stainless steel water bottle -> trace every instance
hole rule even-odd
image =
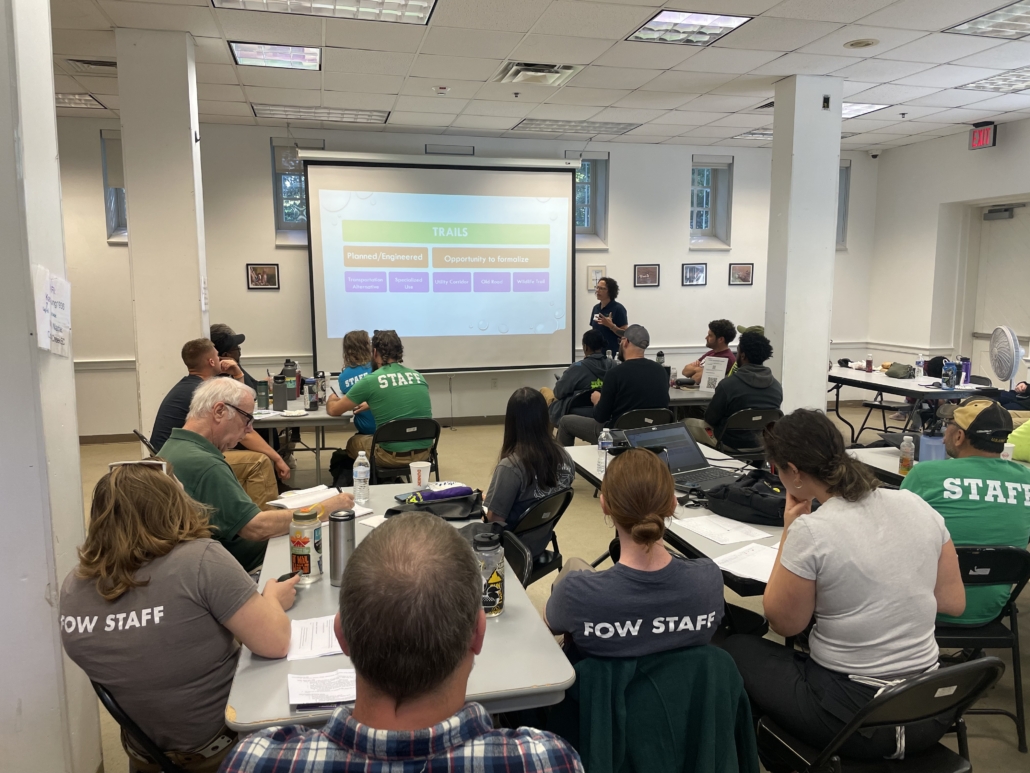
[[[329,517],[330,559],[330,581],[332,586],[340,587],[346,565],[355,547],[355,514],[353,510],[339,510],[331,513]]]
[[[273,377],[272,397],[273,395],[273,410],[278,411],[283,411],[287,410],[287,390],[286,377],[282,375],[277,375]]]

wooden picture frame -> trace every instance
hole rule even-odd
[[[588,265],[586,268],[586,287],[587,291],[592,293],[596,290],[597,283],[601,278],[607,275],[607,269],[605,265]]]
[[[248,263],[246,266],[247,290],[280,290],[279,271],[279,264],[256,264]]]
[[[706,286],[707,282],[707,263],[685,263],[681,265],[681,286]]]
[[[660,264],[634,264],[634,287],[660,287]]]
[[[754,282],[754,263],[729,263],[728,285],[732,286],[751,286]]]

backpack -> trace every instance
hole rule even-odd
[[[777,476],[765,470],[756,469],[734,482],[715,487],[707,492],[707,508],[714,513],[738,521],[752,524],[782,527],[786,500],[786,490]]]

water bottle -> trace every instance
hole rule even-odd
[[[370,465],[368,460],[364,451],[360,451],[358,457],[355,461],[353,467],[354,495],[355,502],[359,504],[364,504],[368,502],[369,498],[369,489]]]
[[[340,510],[332,512],[329,516],[330,556],[330,582],[333,587],[341,587],[343,574],[347,563],[355,548],[355,514],[353,510]]]
[[[287,359],[285,362],[282,375],[285,375],[286,390],[289,401],[297,398],[297,365],[291,360]]]
[[[916,357],[915,365],[917,378],[925,375],[925,360],[922,354],[918,353]]]
[[[318,410],[317,384],[315,378],[308,378],[304,380],[305,393],[305,409],[310,412],[314,412]]]
[[[871,373],[873,369],[873,357],[872,353],[867,353],[865,363],[865,370],[867,373]]]
[[[665,361],[664,351],[659,350],[656,355],[656,362],[660,365],[664,365]]]
[[[598,439],[598,453],[597,472],[602,475],[606,470],[608,451],[613,447],[613,438],[608,428],[604,428]]]
[[[911,471],[914,461],[915,448],[913,438],[909,435],[904,435],[902,443],[900,447],[899,474],[905,476]]]
[[[321,579],[323,569],[322,564],[322,538],[320,517],[324,509],[320,503],[295,510],[293,514],[289,532],[291,563],[291,571],[300,573],[298,584],[304,586],[309,585]]]
[[[606,350],[606,359],[610,361],[613,360],[613,354],[611,349],[607,349],[609,350]]]
[[[288,388],[286,382],[286,377],[283,375],[277,375],[273,377],[272,395],[273,393],[273,410],[278,411],[283,411],[287,410],[288,404]]]
[[[504,585],[505,565],[500,533],[482,533],[475,535],[473,542],[474,552],[481,565],[483,584],[482,603],[487,617],[494,617],[499,615],[503,612],[504,604]]]

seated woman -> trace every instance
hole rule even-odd
[[[361,330],[347,332],[343,340],[343,360],[344,368],[339,375],[338,380],[341,396],[345,395],[354,385],[372,372],[372,348],[371,341],[366,331]],[[354,413],[354,425],[358,434],[369,435],[374,434],[376,427],[375,419],[370,409]]]
[[[253,580],[219,542],[211,539],[205,507],[188,497],[163,460],[157,459],[114,464],[94,489],[87,540],[79,550],[79,564],[64,581],[60,602],[62,638],[66,652],[94,681],[106,687],[129,717],[177,764],[192,773],[213,773],[236,740],[236,733],[225,727],[224,713],[239,654],[237,639],[258,655],[275,659],[286,656],[290,641],[290,621],[284,611],[294,604],[296,579],[281,583],[269,579],[261,595]],[[160,770],[123,732],[122,742],[135,770],[146,773]]]
[[[545,399],[541,393],[533,388],[523,387],[513,393],[507,404],[501,453],[487,492],[484,503],[488,520],[504,524],[509,529],[514,529],[527,511],[540,500],[572,485],[575,474],[575,466],[567,452],[553,438]]]
[[[942,517],[912,492],[882,489],[868,470],[846,453],[840,432],[822,412],[799,409],[762,433],[769,460],[774,463],[788,496],[778,559],[764,593],[764,610],[773,631],[787,638],[799,634],[815,621],[809,637],[810,656],[765,639],[743,635],[729,637],[724,646],[737,663],[757,718],[765,715],[796,738],[822,749],[884,685],[937,667],[939,650],[934,638],[936,613],[961,615],[966,602],[955,549]],[[842,757],[874,759],[894,756],[900,744],[894,727],[853,735],[841,750]],[[903,749],[913,754],[936,744],[950,723],[929,720],[905,727]],[[811,500],[818,500],[820,507],[811,513]]]
[[[596,572],[579,558],[570,559],[554,584],[545,611],[545,622],[554,633],[565,633],[565,649],[571,660],[587,656],[610,657],[637,657],[684,647],[709,643],[725,612],[721,569],[710,559],[685,559],[670,553],[662,544],[666,519],[673,516],[676,506],[674,482],[666,465],[653,452],[640,448],[624,452],[610,462],[602,482],[600,502],[603,513],[614,522],[621,546],[618,562],[606,571]]]

